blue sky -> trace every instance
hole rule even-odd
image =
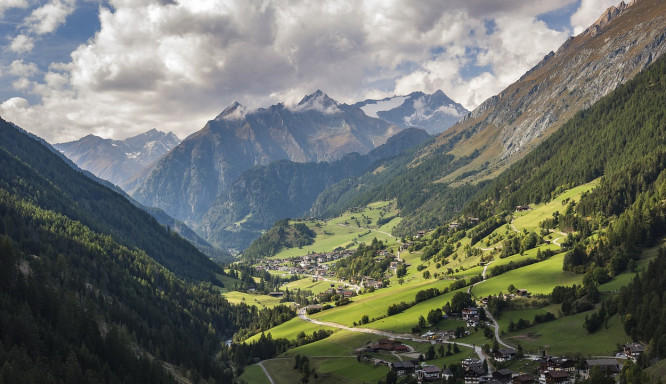
[[[151,129],[170,130],[182,137],[197,130],[235,100],[252,109],[280,102],[293,103],[316,89],[322,89],[338,101],[350,103],[367,98],[379,98],[416,91],[433,92],[438,89],[470,109],[509,85],[573,34],[579,33],[616,1],[604,0],[462,0],[413,2],[406,0],[322,1],[313,6],[313,2],[276,0],[259,2],[240,0],[1,0],[0,5],[0,116],[52,142],[72,140],[91,133],[106,137],[123,138]]]

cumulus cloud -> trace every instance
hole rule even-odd
[[[16,53],[20,54],[32,51],[34,47],[34,40],[30,37],[23,34],[20,34],[13,39],[10,45],[10,50]]]
[[[571,24],[575,35],[580,34],[599,18],[602,11],[620,2],[616,0],[582,0],[579,8],[571,17]]]
[[[173,131],[182,137],[196,130],[235,99],[252,108],[280,102],[295,104],[313,89],[321,89],[339,102],[352,102],[369,97],[378,98],[420,90],[430,92],[440,89],[468,108],[472,108],[503,89],[566,39],[566,33],[551,30],[534,16],[561,8],[573,0],[508,0],[504,1],[466,0],[412,2],[408,0],[323,1],[315,3],[303,0],[245,1],[201,1],[109,0],[109,8],[99,7],[100,31],[71,53],[71,62],[51,64],[42,79],[35,79],[35,69],[20,75],[19,62],[14,76],[31,80],[19,84],[41,98],[35,105],[12,98],[1,105],[3,116],[51,141],[73,140],[90,133],[121,138],[155,127]],[[33,34],[51,33],[62,24],[75,6],[74,0],[53,0],[34,11],[25,23]],[[479,69],[463,77],[460,70],[471,66]]]
[[[66,19],[75,9],[76,0],[51,0],[50,2],[32,11],[30,16],[26,18],[25,23],[30,31],[38,35],[41,35],[54,32],[59,26],[65,23]]]
[[[14,60],[9,67],[9,73],[15,76],[26,77],[30,77],[36,74],[38,70],[37,66],[33,63],[24,63],[23,60]]]

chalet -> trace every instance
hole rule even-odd
[[[518,205],[520,206],[516,206],[516,212],[521,212],[526,211],[531,209],[531,207],[529,206],[524,206]]]
[[[482,367],[474,366],[473,366],[469,368],[471,369],[466,370],[464,376],[464,380],[465,384],[478,384],[481,378],[481,377],[485,375],[485,371]]]
[[[546,384],[570,384],[572,381],[570,376],[568,372],[560,370],[551,370],[549,371],[545,371],[544,375]]]
[[[524,289],[517,289],[516,291],[516,295],[519,296],[525,296],[529,297],[529,293],[528,290]]]
[[[441,376],[441,370],[437,366],[431,365],[426,365],[416,369],[416,373],[418,378],[422,381],[438,381]]]
[[[393,362],[389,363],[389,368],[394,371],[400,376],[401,375],[405,375],[413,373],[415,371],[415,367],[413,363],[409,361],[399,361],[397,362]]]
[[[350,290],[343,290],[341,294],[343,297],[348,298],[352,297],[354,295],[354,291]]]
[[[478,224],[480,220],[478,219],[480,218],[473,217],[468,219],[471,224]]]
[[[627,357],[635,361],[636,361],[639,356],[644,352],[645,348],[645,346],[639,343],[630,343],[632,344],[628,344],[624,345],[624,352]]]
[[[418,231],[415,237],[416,238],[420,238],[424,236],[425,235],[425,231]]]
[[[456,222],[451,222],[449,225],[449,229],[456,229],[460,227],[461,225],[460,223]]]
[[[508,361],[512,359],[517,356],[516,355],[517,353],[515,349],[511,348],[501,348],[496,351],[494,351],[494,359],[497,361],[501,362]]]
[[[575,361],[566,358],[556,357],[549,357],[540,361],[540,368],[542,371],[553,370],[559,370],[569,372],[573,372],[575,369]]]
[[[453,377],[453,372],[449,369],[448,368],[444,368],[441,372],[440,375],[441,378],[445,380],[448,380]]]
[[[621,372],[621,366],[616,359],[591,359],[586,361],[585,367],[586,369],[586,374],[589,375],[589,371],[594,367],[598,367],[602,373],[612,376],[615,376]]]
[[[470,318],[477,317],[478,315],[478,309],[473,307],[467,307],[469,308],[464,308],[462,311],[462,318],[465,320],[469,320]]]
[[[514,372],[509,369],[500,369],[492,373],[492,375],[493,379],[504,383],[510,383]]]
[[[377,343],[377,349],[392,351],[397,347],[395,346],[401,345],[401,342],[395,340],[387,339],[379,339]]]
[[[481,367],[483,366],[483,362],[479,360],[470,358],[466,358],[461,361],[461,364],[465,370],[469,370],[473,367]]]
[[[473,316],[475,317],[470,317],[466,322],[467,327],[476,327],[480,324],[480,320],[478,316]]]
[[[537,384],[538,380],[536,376],[529,374],[521,374],[512,378],[512,384]]]

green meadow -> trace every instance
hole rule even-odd
[[[222,294],[229,302],[234,304],[238,304],[242,302],[248,305],[252,305],[256,306],[260,308],[273,307],[280,304],[280,298],[276,298],[266,295],[254,294],[250,294],[242,292],[236,291],[232,291],[228,292],[223,292]]]

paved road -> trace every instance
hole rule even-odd
[[[301,320],[310,322],[314,324],[332,327],[354,332],[372,334],[383,336],[389,338],[398,339],[416,342],[430,343],[431,341],[420,337],[409,334],[398,334],[375,329],[354,327],[349,327],[338,323],[330,322],[324,322],[307,317],[306,309],[302,307],[299,311],[298,316]],[[465,343],[444,341],[447,344],[456,344],[460,346],[474,349],[475,352],[481,361],[485,360],[486,357],[480,347]]]

